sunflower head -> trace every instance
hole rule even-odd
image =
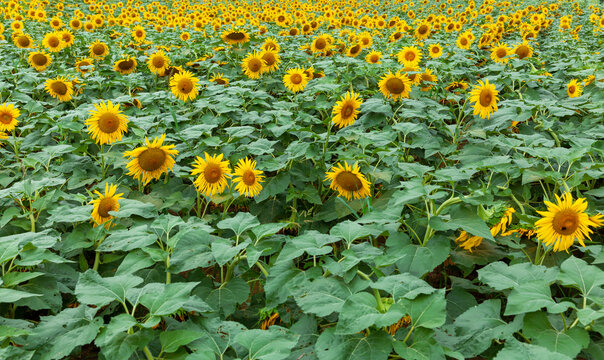
[[[151,72],[159,76],[163,76],[166,70],[170,65],[170,60],[163,51],[157,51],[150,56],[147,62],[148,67]]]
[[[80,60],[75,63],[76,70],[82,74],[85,74],[94,70],[94,63],[92,59],[90,58],[81,58]]]
[[[221,37],[224,42],[230,45],[238,45],[243,44],[247,42],[249,42],[250,38],[248,33],[244,30],[230,30],[232,31],[227,31],[223,32]]]
[[[255,169],[257,162],[247,158],[243,159],[240,159],[234,170],[234,174],[233,183],[235,183],[235,189],[241,194],[247,197],[254,197],[258,195],[262,189],[262,185],[261,184],[264,180],[263,172]]]
[[[176,74],[171,78],[170,83],[170,87],[173,94],[179,99],[183,101],[187,101],[195,99],[199,93],[198,89],[198,85],[199,79],[193,76],[191,72],[187,71],[183,71]]]
[[[34,51],[30,53],[28,57],[28,61],[30,64],[36,71],[41,72],[45,70],[52,62],[52,59],[50,55],[43,52],[38,51]]]
[[[339,163],[326,173],[325,181],[330,181],[330,189],[338,191],[339,195],[344,197],[349,200],[364,198],[370,196],[370,188],[369,190],[370,183],[360,171],[358,164],[351,166],[346,161],[343,165]]]
[[[227,86],[229,83],[229,79],[224,77],[222,73],[219,73],[212,76],[209,81],[220,85]]]
[[[532,57],[533,53],[533,50],[528,41],[527,42],[526,40],[521,43],[515,46],[512,52],[520,59],[528,58]]]
[[[137,64],[137,62],[135,58],[130,56],[126,56],[125,58],[119,60],[114,63],[114,71],[115,71],[123,75],[126,75],[132,73],[136,70]]]
[[[9,132],[13,131],[18,123],[17,119],[20,115],[20,110],[14,106],[14,104],[3,103],[0,107],[0,131],[5,132]]]
[[[14,33],[13,37],[13,41],[15,45],[19,48],[31,48],[35,45],[31,37],[27,34],[20,32],[18,33]]]
[[[363,101],[359,98],[359,94],[352,92],[347,92],[341,99],[341,100],[337,102],[332,111],[333,117],[331,121],[340,128],[348,126],[354,123],[359,113],[359,109]]]
[[[498,99],[497,95],[499,93],[496,89],[495,85],[488,82],[487,78],[484,83],[480,79],[478,85],[476,85],[470,93],[470,101],[475,103],[474,106],[474,110],[473,114],[478,115],[482,118],[489,118],[491,113],[497,111],[498,109],[497,103]]]
[[[107,45],[103,42],[97,40],[97,41],[93,42],[89,47],[89,53],[91,57],[97,59],[104,58],[109,53],[109,49]]]
[[[429,53],[430,57],[434,58],[438,58],[443,55],[443,50],[440,44],[433,44],[429,46]]]
[[[231,171],[228,160],[223,160],[223,154],[220,154],[211,156],[204,152],[205,158],[196,157],[194,165],[191,171],[192,176],[198,175],[194,182],[197,190],[204,195],[209,196],[222,193],[227,185],[227,178],[231,176]]]
[[[262,73],[266,72],[267,63],[262,57],[261,53],[255,51],[248,54],[243,60],[241,64],[242,71],[251,79],[258,79]]]
[[[103,102],[94,105],[95,109],[90,111],[91,117],[86,120],[85,124],[88,125],[88,132],[98,144],[111,144],[122,139],[123,135],[128,129],[127,125],[128,121],[127,117],[120,112],[119,108],[119,104],[113,105],[110,100],[107,103]]]
[[[407,74],[402,74],[398,72],[394,74],[389,71],[389,72],[382,77],[379,82],[379,88],[383,95],[387,98],[391,98],[396,101],[403,98],[408,98],[411,91],[411,86],[412,84]]]
[[[45,88],[48,94],[57,99],[61,101],[67,101],[71,100],[74,92],[72,82],[67,79],[60,76],[54,79],[48,79],[45,84]]]
[[[380,64],[382,55],[381,52],[375,51],[371,51],[370,53],[366,55],[365,59],[367,63],[374,64]]]
[[[408,67],[414,67],[418,65],[421,61],[422,55],[419,49],[413,46],[409,47],[405,47],[397,53],[397,58],[400,63]]]
[[[140,179],[145,185],[153,179],[158,179],[163,173],[167,173],[168,169],[172,169],[175,163],[172,157],[178,154],[178,151],[174,149],[175,145],[163,145],[165,134],[156,138],[151,143],[145,136],[145,146],[139,147],[131,151],[126,151],[123,157],[130,157],[129,161],[126,166],[129,172],[126,174],[131,176],[135,179]]]
[[[512,53],[512,51],[508,46],[504,44],[498,43],[497,46],[492,49],[490,56],[492,60],[498,63],[507,63],[509,60],[508,56]]]
[[[296,67],[298,68],[292,68],[287,70],[287,73],[283,77],[283,83],[287,89],[294,93],[301,91],[305,88],[308,83],[309,79],[305,72],[303,68]]]
[[[93,209],[91,216],[95,224],[94,226],[103,225],[108,229],[111,225],[111,221],[114,217],[108,212],[117,212],[120,207],[118,200],[122,199],[122,193],[116,195],[117,185],[107,183],[103,194],[96,190],[94,192],[98,197],[94,199],[89,203],[93,205]]]
[[[573,79],[566,85],[567,87],[567,93],[570,98],[578,97],[582,95],[583,87],[580,82],[579,83],[577,79]]]
[[[261,71],[270,73],[275,71],[278,70],[281,59],[279,54],[276,50],[268,49],[270,50],[265,50],[260,53],[260,56],[264,61],[266,65],[265,65]]]

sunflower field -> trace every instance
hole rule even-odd
[[[265,360],[604,359],[604,7],[595,0],[304,0],[166,1],[130,0],[0,0],[0,360],[102,359]]]

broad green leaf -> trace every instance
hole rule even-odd
[[[0,288],[0,303],[13,303],[21,299],[32,297],[40,296],[42,295],[29,293],[28,292],[10,289],[4,288]]]
[[[504,315],[513,315],[537,311],[544,307],[555,305],[555,303],[551,297],[551,293],[549,285],[547,282],[540,280],[534,280],[525,282],[513,288],[508,297],[508,301]]]
[[[555,281],[559,271],[555,268],[548,268],[544,266],[536,265],[527,262],[515,264],[510,266],[500,261],[489,264],[478,271],[478,275],[479,280],[497,290],[502,290],[514,288],[529,281],[540,281],[546,284],[550,284]]]
[[[189,282],[185,283],[177,283],[169,284],[151,283],[146,285],[142,290],[142,294],[140,297],[140,303],[149,310],[149,315],[152,316],[171,315],[184,305],[189,299],[191,290],[200,283],[198,282]]]
[[[190,343],[188,347],[195,353],[207,354],[208,350],[212,352],[212,356],[210,359],[214,360],[216,356],[222,357],[225,352],[234,345],[234,340],[235,336],[246,329],[242,324],[232,321],[222,321],[219,317],[209,318],[200,320],[201,330],[204,334],[203,337]]]
[[[507,360],[530,359],[566,360],[571,360],[572,358],[562,354],[550,351],[548,348],[541,346],[520,342],[513,338],[511,338],[506,341],[504,348],[498,352],[494,360]]]
[[[134,215],[139,216],[145,218],[153,218],[157,217],[157,210],[156,206],[151,203],[143,202],[137,200],[131,199],[122,199],[119,201],[120,205],[120,209],[116,212],[110,212],[110,214],[118,218],[129,218]]]
[[[263,224],[256,226],[252,228],[252,232],[255,237],[255,242],[256,242],[267,236],[274,235],[286,226],[287,226],[287,223],[269,223],[267,224]]]
[[[316,354],[319,360],[387,360],[392,348],[392,337],[383,331],[373,331],[368,335],[361,334],[347,335],[336,335],[334,326],[324,330],[319,337],[315,345]]]
[[[573,358],[584,348],[588,346],[590,339],[588,332],[581,327],[574,327],[567,330],[561,329],[556,329],[549,321],[546,313],[542,312],[535,312],[525,316],[523,331],[524,335],[532,339],[532,344],[542,346],[546,348]]]
[[[220,221],[217,225],[219,229],[230,229],[239,237],[247,230],[255,227],[260,224],[255,215],[245,212],[239,212],[236,216],[231,218]]]
[[[222,309],[225,316],[231,315],[235,310],[237,305],[246,301],[250,292],[250,288],[247,282],[239,277],[235,277],[223,286],[221,286],[211,291],[209,295],[204,299],[207,303],[212,305],[216,309]]]
[[[280,253],[276,262],[290,261],[306,253],[311,256],[319,256],[327,254],[333,250],[331,246],[326,246],[332,243],[339,241],[337,237],[317,232],[318,231],[311,230],[297,237],[292,241],[286,242],[286,244]]]
[[[414,299],[404,299],[400,302],[403,308],[403,311],[411,317],[411,326],[416,327],[434,328],[444,324],[446,317],[446,312],[445,289],[439,289],[438,291],[429,295],[422,295],[418,296]]]
[[[111,231],[113,232],[106,238],[97,249],[97,251],[105,252],[122,251],[130,251],[148,246],[154,243],[158,239],[157,235],[151,233],[147,231],[147,225],[140,225],[128,229]]]
[[[327,316],[335,312],[339,313],[344,303],[353,293],[350,288],[340,280],[330,277],[328,278],[320,278],[315,281],[306,283],[302,292],[295,296],[296,302],[305,313],[311,313],[323,317]]]
[[[170,271],[181,272],[197,268],[202,268],[211,266],[214,262],[214,257],[210,248],[210,236],[208,232],[196,229],[184,229],[174,236],[178,238],[170,260]]]
[[[162,351],[168,353],[172,353],[176,351],[181,346],[186,345],[199,338],[203,336],[203,333],[199,331],[187,330],[175,330],[171,331],[165,331],[160,334],[160,342],[162,347]]]
[[[75,289],[75,293],[78,299],[81,303],[93,305],[100,307],[106,305],[115,300],[125,304],[126,296],[126,292],[130,289],[135,287],[142,283],[143,279],[139,277],[131,275],[125,275],[103,278],[95,270],[89,270],[80,275],[78,282]]]
[[[101,353],[108,359],[128,359],[137,349],[141,349],[152,339],[153,335],[151,329],[141,329],[132,334],[127,333],[128,329],[135,326],[137,322],[135,318],[128,314],[121,314],[112,318],[109,324],[103,327],[94,343],[101,349]]]
[[[377,303],[376,298],[372,294],[365,292],[360,292],[347,298],[341,310],[336,328],[336,334],[341,335],[354,334],[359,332],[374,325],[379,328],[391,325],[395,323],[405,316],[405,308],[399,304],[396,303],[390,307],[386,313],[380,313],[377,309]]]
[[[601,287],[604,283],[604,271],[593,265],[588,265],[585,261],[572,256],[563,262],[560,266],[561,271],[558,278],[563,285],[572,286],[578,289],[584,297],[589,297],[593,290]]]
[[[289,355],[291,350],[297,343],[299,336],[290,332],[289,330],[276,326],[271,326],[268,331],[256,329],[241,332],[235,336],[235,341],[248,350],[248,360],[277,360],[286,359]]]
[[[220,238],[213,238],[211,244],[211,252],[216,261],[220,266],[224,266],[228,262],[232,260],[240,251],[246,248],[250,243],[249,238],[235,246],[235,240]]]
[[[383,290],[391,294],[395,302],[403,298],[408,299],[413,299],[422,294],[429,295],[437,290],[424,281],[408,273],[393,275],[379,278],[375,283],[371,285],[374,288]]]
[[[130,252],[126,255],[116,271],[116,275],[124,275],[133,274],[140,270],[154,265],[157,262],[151,258],[147,253],[139,249]]]
[[[344,239],[348,244],[352,243],[355,240],[372,234],[372,232],[363,226],[357,223],[348,220],[341,222],[330,229],[330,235]]]
[[[441,345],[434,340],[434,335],[432,330],[420,328],[413,332],[412,344],[408,345],[402,341],[396,341],[393,343],[395,352],[404,359],[411,360],[432,360],[445,359],[445,354]]]
[[[5,287],[12,287],[17,285],[40,276],[45,275],[45,273],[39,272],[11,272],[2,277]]]
[[[388,248],[386,253],[390,258],[387,262],[395,261],[398,269],[401,273],[408,273],[420,277],[431,271],[437,266],[443,263],[450,254],[450,242],[447,238],[436,235],[432,238],[426,246],[413,245],[408,242],[401,241],[395,246]]]
[[[451,206],[450,217],[452,218],[448,221],[444,221],[444,215],[430,217],[430,225],[436,230],[456,230],[460,228],[473,235],[479,236],[490,240],[494,240],[489,228],[477,213],[478,212],[473,210],[468,206]]]

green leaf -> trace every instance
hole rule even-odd
[[[151,316],[171,315],[183,306],[189,299],[191,290],[200,283],[198,282],[189,282],[187,283],[178,283],[168,284],[152,283],[148,284],[142,289],[142,293],[140,297],[140,303],[148,309]]]
[[[131,199],[122,199],[119,201],[120,209],[116,212],[110,212],[110,214],[118,218],[129,218],[134,215],[139,216],[145,218],[157,218],[157,209],[155,205],[151,203],[143,202],[137,200]]]
[[[560,266],[561,271],[558,278],[563,285],[569,285],[579,290],[584,297],[589,297],[593,290],[601,287],[604,283],[604,271],[593,265],[588,265],[585,261],[572,256],[563,262]]]
[[[181,272],[197,268],[202,268],[211,266],[215,262],[210,247],[210,237],[209,233],[203,230],[195,229],[185,229],[174,236],[178,238],[170,260],[170,270],[176,272]]]
[[[157,262],[151,258],[147,253],[139,249],[130,252],[126,255],[116,271],[116,275],[126,275],[133,274],[140,270],[154,265]]]
[[[211,243],[211,250],[212,254],[218,265],[223,266],[228,262],[232,260],[241,250],[246,248],[250,243],[249,238],[235,246],[235,241],[230,239],[218,238],[214,238]]]
[[[32,297],[41,296],[40,294],[34,294],[22,291],[4,288],[0,288],[0,303],[13,303],[21,299]]]
[[[316,354],[319,360],[387,360],[392,348],[392,337],[383,331],[373,331],[368,335],[361,334],[347,335],[335,335],[335,328],[331,327],[324,330],[319,337],[315,345]]]
[[[398,270],[402,273],[408,273],[420,277],[431,271],[437,266],[444,262],[450,253],[450,239],[443,237],[437,235],[432,238],[426,246],[413,245],[406,241],[399,241],[396,245],[389,248],[386,253],[390,258],[388,262],[395,260]]]
[[[400,303],[402,304],[404,311],[411,317],[411,326],[416,327],[434,328],[444,324],[446,317],[446,312],[445,289],[439,289],[438,291],[429,295],[421,295],[413,299],[403,299]]]
[[[12,287],[18,285],[31,279],[33,279],[39,276],[45,275],[45,273],[39,272],[11,272],[2,277],[5,287]]]
[[[252,228],[252,232],[255,236],[256,242],[260,240],[265,237],[276,234],[278,232],[286,226],[287,226],[287,223],[270,223],[266,224],[262,224]]]
[[[436,230],[446,231],[447,230],[456,230],[460,228],[473,235],[479,236],[490,240],[494,240],[489,228],[485,222],[480,217],[477,213],[468,206],[452,206],[450,213],[451,221],[444,222],[445,216],[434,216],[430,218],[430,225]]]
[[[246,281],[238,277],[234,277],[225,285],[221,286],[211,291],[209,295],[204,300],[215,308],[220,309],[224,312],[225,316],[229,316],[236,310],[236,306],[246,301],[249,295],[250,288]]]
[[[207,318],[200,321],[202,328],[203,337],[190,343],[188,346],[194,353],[201,353],[203,357],[207,355],[208,349],[211,353],[211,357],[208,359],[215,360],[216,356],[223,357],[225,352],[234,345],[234,340],[235,336],[243,331],[247,330],[242,324],[231,321],[224,321],[217,317],[213,318]]]
[[[544,266],[534,265],[528,262],[516,264],[510,266],[500,261],[489,264],[478,271],[478,279],[482,282],[497,290],[502,290],[514,288],[529,281],[540,281],[546,284],[550,284],[554,282],[559,272],[557,268],[548,268]]]
[[[573,358],[583,349],[587,347],[590,341],[589,335],[587,331],[580,327],[574,327],[565,331],[556,329],[550,322],[546,313],[542,312],[535,312],[525,316],[523,331],[524,335],[532,339],[532,344],[542,346],[553,351],[566,355]]]
[[[342,222],[341,222],[331,228],[330,233],[332,236],[344,239],[348,244],[352,243],[355,240],[372,234],[372,232],[363,226],[357,223],[347,220]]]
[[[571,360],[572,358],[565,355],[553,352],[544,347],[532,344],[523,343],[513,338],[509,338],[506,342],[504,348],[498,352],[494,360],[507,360],[530,359],[566,360]]]
[[[321,256],[330,253],[333,249],[329,244],[339,241],[338,237],[325,234],[322,234],[315,230],[311,230],[295,238],[295,241],[286,242],[286,244],[280,253],[276,262],[290,261],[306,253],[311,256]]]
[[[412,344],[408,345],[402,341],[396,341],[393,345],[395,352],[404,359],[409,360],[429,360],[446,359],[445,354],[441,345],[434,340],[434,335],[432,330],[420,328],[413,332]]]
[[[218,228],[223,229],[230,229],[235,233],[237,237],[240,237],[245,231],[255,227],[260,224],[256,217],[246,212],[239,212],[235,217],[227,219],[221,221],[217,224]]]
[[[176,351],[181,346],[186,345],[199,338],[203,336],[203,333],[199,331],[187,330],[175,330],[171,331],[165,331],[160,334],[160,342],[162,347],[162,351],[167,353],[171,353]]]
[[[106,305],[115,300],[125,304],[126,298],[126,292],[130,289],[135,287],[143,282],[142,278],[131,275],[124,275],[107,278],[102,278],[95,270],[89,270],[80,275],[78,282],[75,289],[75,293],[79,301],[84,304],[95,305],[99,307]]]
[[[323,317],[327,316],[335,312],[339,313],[344,303],[353,293],[343,281],[331,277],[327,278],[320,278],[312,282],[307,282],[301,292],[295,296],[295,301],[305,313],[311,313]]]
[[[374,288],[383,290],[391,294],[395,302],[401,299],[414,299],[419,295],[423,294],[428,295],[438,290],[429,285],[428,283],[408,273],[401,274],[393,275],[379,278],[375,283],[371,285]]]
[[[377,309],[377,304],[376,299],[372,294],[365,292],[361,292],[348,297],[342,307],[336,328],[336,334],[341,335],[354,334],[359,332],[374,325],[379,328],[380,327],[389,326],[395,323],[405,316],[405,308],[399,304],[395,304],[391,306],[386,313],[380,313]]]
[[[541,280],[534,280],[525,282],[513,288],[508,297],[508,301],[504,315],[513,315],[537,311],[544,307],[555,305],[555,303],[551,297],[551,291],[548,283]]]
[[[297,343],[299,335],[291,333],[289,330],[276,326],[271,326],[268,331],[256,329],[244,331],[235,336],[235,341],[241,345],[249,351],[248,356],[248,360],[279,360],[288,358],[291,350]]]
[[[157,235],[147,232],[147,225],[140,225],[128,229],[111,231],[113,232],[106,238],[97,249],[97,251],[105,252],[122,251],[128,251],[145,247],[154,243],[158,239]]]
[[[128,359],[137,349],[141,349],[152,339],[153,335],[151,329],[140,329],[133,334],[127,334],[128,329],[138,324],[135,318],[128,314],[120,314],[110,319],[110,323],[103,327],[94,343],[101,349],[101,353],[108,359]]]

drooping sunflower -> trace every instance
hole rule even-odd
[[[96,190],[93,192],[99,197],[89,203],[93,205],[93,209],[91,216],[96,225],[93,226],[103,225],[103,223],[107,229],[111,226],[111,221],[114,217],[108,212],[117,212],[120,208],[119,200],[122,199],[123,193],[116,194],[117,189],[117,185],[107,183],[103,194]]]
[[[32,39],[28,34],[20,32],[21,33],[14,33],[13,38],[13,43],[19,48],[30,48],[34,47],[34,43]]]
[[[30,64],[36,71],[41,72],[45,70],[52,62],[52,59],[50,55],[40,51],[32,51],[28,57],[28,61]]]
[[[90,117],[84,122],[88,127],[88,132],[97,144],[111,144],[122,139],[124,133],[128,131],[128,119],[119,109],[119,104],[113,105],[111,101],[106,102],[108,103],[102,102],[94,105],[95,109],[90,111]]]
[[[304,89],[308,83],[309,79],[305,72],[303,68],[295,67],[297,68],[292,68],[288,69],[286,74],[284,75],[282,80],[285,87],[290,91],[294,93],[304,90]]]
[[[278,70],[281,59],[279,53],[274,50],[270,49],[269,50],[265,50],[260,53],[260,57],[265,61],[265,65],[261,71],[266,72],[270,73],[275,71]]]
[[[136,71],[137,63],[136,59],[135,58],[130,56],[126,56],[125,58],[119,60],[114,63],[114,71],[118,72],[123,75],[126,75]]]
[[[419,49],[414,46],[405,47],[397,53],[397,58],[400,63],[408,67],[413,67],[418,65],[421,61],[422,55]]]
[[[487,78],[484,83],[479,79],[479,84],[474,87],[470,93],[470,102],[474,102],[474,110],[473,114],[476,115],[478,114],[481,118],[489,118],[491,113],[498,110],[497,102],[498,98],[497,96],[499,92],[496,89],[495,85],[488,82]]]
[[[425,85],[419,89],[422,91],[426,91],[430,90],[433,86],[433,85],[429,83],[436,83],[438,79],[436,75],[434,74],[432,69],[426,69],[423,73],[419,75],[422,85]]]
[[[229,79],[224,77],[222,73],[219,73],[214,75],[208,80],[211,82],[213,82],[220,85],[227,86],[229,83]]]
[[[187,71],[183,71],[176,74],[171,78],[170,83],[171,92],[179,99],[185,102],[196,98],[198,94],[198,85],[199,79],[193,76],[191,72]]]
[[[492,60],[498,63],[507,63],[509,60],[508,56],[511,55],[512,51],[508,46],[509,45],[498,43],[492,50],[490,56]]]
[[[250,38],[248,33],[244,30],[230,30],[228,31],[224,31],[221,36],[221,39],[226,43],[230,45],[234,45],[243,44],[247,42],[249,42]]]
[[[232,181],[236,184],[235,189],[241,194],[247,197],[254,197],[258,195],[262,189],[262,185],[261,184],[264,180],[263,172],[255,169],[257,162],[247,158],[243,159],[240,159],[234,170],[234,176]]]
[[[338,191],[339,196],[344,196],[347,200],[364,198],[370,196],[370,188],[369,190],[370,183],[360,171],[360,166],[356,163],[351,167],[346,161],[343,165],[340,163],[332,167],[330,171],[326,173],[325,181],[331,181],[330,185],[330,189]]]
[[[255,52],[248,53],[246,57],[242,60],[241,67],[245,75],[252,79],[259,79],[260,75],[264,72],[267,65],[266,61],[262,57],[260,53],[253,51]]]
[[[231,171],[228,160],[223,160],[223,154],[220,154],[211,156],[207,153],[204,153],[205,159],[197,156],[191,172],[193,176],[198,175],[194,182],[197,191],[204,195],[209,196],[222,193],[227,185],[227,177],[231,177]]]
[[[370,53],[366,55],[365,59],[367,63],[374,64],[380,64],[382,55],[381,52],[375,51],[371,51]]]
[[[48,94],[57,99],[61,101],[67,101],[71,100],[73,93],[73,86],[72,82],[61,76],[56,77],[58,78],[52,79],[48,79],[45,84],[45,89]]]
[[[600,227],[602,224],[598,216],[590,218],[585,212],[588,204],[584,198],[579,198],[574,202],[571,194],[567,192],[560,198],[556,193],[556,203],[544,201],[548,211],[537,211],[543,218],[535,222],[537,237],[547,246],[553,245],[553,251],[567,251],[576,239],[584,247],[584,239],[590,239],[591,227]]]
[[[408,98],[411,91],[411,82],[406,74],[402,74],[398,72],[394,74],[390,71],[380,79],[379,86],[380,90],[385,98],[391,98],[395,101],[404,98]]]
[[[583,89],[583,87],[580,82],[579,83],[577,79],[573,79],[566,85],[567,87],[567,93],[570,98],[573,98],[581,96]]]
[[[333,115],[332,122],[340,128],[352,125],[357,118],[359,113],[359,108],[363,102],[360,98],[360,94],[352,92],[347,92],[336,104],[333,109],[332,112]]]
[[[94,63],[92,59],[90,58],[83,58],[81,59],[75,63],[76,70],[82,74],[85,74],[94,70]]]
[[[20,110],[14,106],[14,104],[3,103],[0,107],[0,131],[5,132],[9,132],[13,131],[18,123],[17,119],[20,115]]]
[[[517,55],[519,59],[530,58],[533,54],[533,50],[528,41],[527,42],[526,40],[521,43],[515,46],[512,51],[515,55]]]
[[[156,138],[151,142],[145,136],[145,146],[139,147],[131,151],[124,152],[123,156],[131,158],[126,166],[129,171],[127,174],[131,176],[135,179],[140,179],[144,185],[145,185],[153,179],[159,179],[160,176],[173,168],[175,162],[172,156],[178,155],[178,151],[174,149],[175,145],[162,145],[166,135],[164,134]]]
[[[132,38],[138,43],[142,43],[145,40],[146,36],[146,32],[144,28],[142,26],[138,25],[132,29],[131,34]]]
[[[104,57],[109,54],[109,49],[107,45],[103,42],[102,42],[98,40],[94,42],[89,46],[89,53],[92,58],[99,59]]]
[[[166,70],[170,65],[170,60],[163,51],[157,51],[150,56],[147,62],[148,67],[151,72],[159,76],[163,76]]]
[[[429,53],[430,57],[434,58],[438,58],[443,55],[443,50],[440,44],[433,44],[429,46]]]

